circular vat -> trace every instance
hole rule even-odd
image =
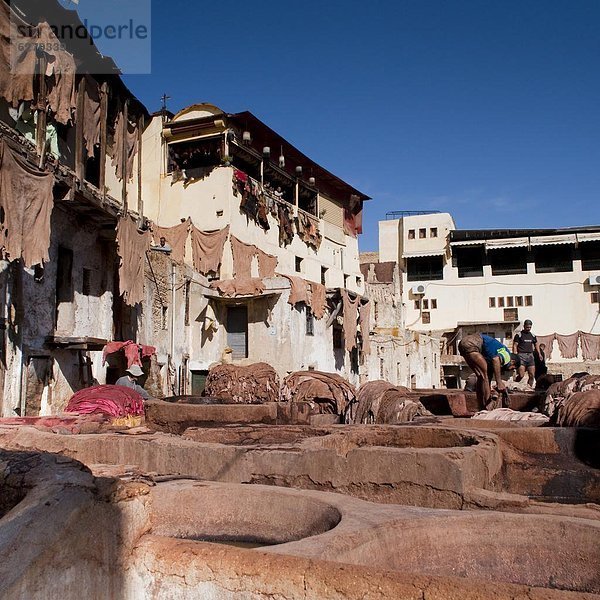
[[[152,510],[153,534],[182,539],[227,543],[245,547],[273,545],[299,540],[331,530],[340,522],[342,516],[335,507],[306,496],[301,491],[293,492],[254,485],[248,485],[178,481],[157,485],[152,492]]]

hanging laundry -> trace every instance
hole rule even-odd
[[[158,245],[161,237],[164,237],[166,241],[171,247],[171,258],[177,262],[184,263],[186,244],[189,232],[191,221],[189,218],[178,225],[171,227],[160,227],[156,225],[152,226],[154,244]]]
[[[583,360],[600,360],[600,335],[588,333],[580,332],[582,354]]]
[[[12,151],[6,142],[2,141],[0,145],[0,206],[4,214],[4,221],[0,223],[0,248],[4,248],[4,254],[8,254],[11,261],[22,258],[26,267],[31,267],[48,261],[51,229],[51,217],[53,206],[53,194],[54,176],[50,173],[31,167],[22,158]]]
[[[142,361],[141,359],[150,357],[156,353],[156,348],[153,346],[140,345],[131,340],[124,341],[126,342],[116,341],[110,342],[106,344],[103,350],[102,365],[106,364],[106,359],[108,355],[123,350],[127,361],[127,366],[128,368],[134,365],[142,366]]]
[[[218,273],[222,261],[224,245],[229,233],[229,226],[219,230],[208,232],[203,232],[198,229],[192,224],[191,227],[191,234],[193,261],[195,269],[204,275],[211,273]]]
[[[310,302],[312,311],[316,319],[322,319],[325,313],[327,307],[326,292],[326,287],[321,284],[310,282],[311,294]]]
[[[244,243],[232,235],[230,239],[232,249],[234,278],[247,278],[251,277],[251,267],[252,261],[258,250],[256,246]]]
[[[301,240],[316,250],[319,249],[322,241],[322,237],[319,231],[317,219],[302,212],[298,216],[296,223],[297,232]]]
[[[244,296],[256,296],[261,295],[265,288],[261,278],[243,277],[234,279],[215,281],[211,282],[210,287],[218,291],[223,296],[229,297]]]
[[[342,289],[340,291],[343,303],[343,328],[345,347],[346,351],[350,352],[357,347],[356,339],[357,333],[357,328],[358,306],[360,301],[360,297],[351,298],[346,290]]]
[[[293,223],[292,208],[287,206],[280,202],[278,205],[279,237],[279,245],[283,247],[287,246],[292,242],[294,235]]]
[[[248,220],[251,220],[266,231],[270,229],[270,225],[268,219],[268,206],[263,187],[260,183],[239,170],[235,169],[233,175],[233,191],[235,195],[241,195],[240,207],[240,211],[245,214]]]
[[[285,275],[280,275],[289,280],[291,285],[290,294],[287,303],[293,306],[301,302],[310,305],[308,295],[308,284],[303,278],[295,276]]]
[[[140,232],[134,219],[127,215],[119,219],[117,227],[117,249],[120,259],[119,273],[120,293],[128,305],[132,306],[144,300],[144,262],[146,254],[150,247],[150,231]]]
[[[556,338],[558,342],[560,352],[563,358],[575,358],[577,355],[577,345],[579,334],[577,331],[576,333],[569,335],[564,335],[556,334]]]
[[[262,278],[270,278],[275,276],[275,270],[278,264],[278,258],[275,256],[266,253],[259,249],[257,249],[259,276]]]
[[[552,352],[553,347],[553,343],[556,337],[555,333],[543,336],[537,336],[538,349],[541,344],[545,344],[545,352],[546,360],[550,360]]]
[[[359,320],[362,338],[362,350],[363,354],[370,354],[371,349],[370,346],[370,320],[371,304],[369,300],[366,304],[361,304],[359,307]]]
[[[133,173],[134,159],[138,151],[138,129],[136,124],[131,122],[129,119],[125,122],[123,111],[119,110],[114,127],[114,134],[113,145],[111,151],[112,159],[111,164],[115,168],[117,177],[121,182],[125,176],[129,182],[133,179]],[[126,160],[122,159],[125,151]]]
[[[81,115],[77,115],[77,122],[83,125],[83,137],[86,150],[89,158],[93,157],[95,147],[100,144],[101,108],[101,93],[100,86],[92,77],[85,75],[85,85],[83,105],[83,121]]]

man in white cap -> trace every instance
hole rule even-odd
[[[137,378],[143,375],[143,372],[140,366],[134,364],[126,370],[126,374],[118,379],[115,384],[133,389],[141,395],[144,399],[148,399],[150,397],[148,393],[144,388],[137,384]]]

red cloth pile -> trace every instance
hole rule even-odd
[[[156,348],[152,346],[139,345],[129,339],[128,341],[122,342],[110,342],[103,348],[103,365],[105,364],[107,355],[112,354],[123,349],[127,360],[127,366],[128,368],[135,364],[141,367],[142,365],[141,359],[149,357],[156,353]]]
[[[144,406],[142,396],[134,390],[124,386],[108,385],[100,385],[81,390],[73,395],[68,404],[66,410],[67,413],[90,414],[100,413],[113,417],[122,417],[144,415]]]

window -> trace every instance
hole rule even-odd
[[[82,275],[82,294],[86,296],[91,295],[92,281],[92,270],[88,268],[83,268]]]
[[[522,296],[519,296],[515,297],[516,306],[518,307],[522,307],[523,305],[523,298]]]
[[[568,272],[573,272],[573,249],[568,245],[553,245],[549,246],[542,246],[535,248],[534,253],[535,269],[537,273]]]
[[[421,302],[420,299],[416,299],[415,301],[414,299],[414,306],[415,310],[420,310],[421,306]]]
[[[423,305],[423,309],[428,310],[429,308],[429,300],[427,299],[423,299],[422,303]]]
[[[332,333],[333,339],[333,349],[343,349],[343,331],[341,326],[337,324],[334,324]]]
[[[422,315],[422,323],[425,324],[430,324],[430,313],[428,312],[423,312]]]
[[[438,236],[438,229],[436,228],[430,228],[430,237],[435,238],[439,237]]]
[[[600,270],[600,242],[584,242],[579,245],[581,258],[582,270],[585,271]]]
[[[300,257],[295,256],[295,271],[299,273],[303,272],[302,271],[302,267],[303,259]]]
[[[437,299],[431,299],[430,303],[431,309],[437,309]]]
[[[467,247],[463,248],[453,248],[453,256],[455,261],[455,265],[458,269],[458,274],[459,278],[472,277],[479,277],[483,276],[483,265],[485,261],[484,247]]]
[[[306,323],[305,332],[307,336],[314,336],[314,316],[310,307],[306,306],[305,309]]]
[[[498,307],[504,307],[505,305],[505,301],[504,297],[498,297],[497,304]]]
[[[384,379],[385,372],[384,365],[385,367],[384,358],[382,357],[380,357],[379,362],[379,373],[380,379]]]
[[[168,330],[168,307],[166,306],[162,306],[161,315],[161,329],[164,330]]]
[[[64,302],[71,302],[73,299],[73,283],[72,278],[73,256],[73,250],[60,246],[58,249],[57,265],[56,298],[57,304]]]
[[[221,135],[209,138],[199,139],[189,142],[181,142],[169,144],[168,148],[167,167],[167,171],[170,172],[186,170],[189,176],[191,170],[217,166],[221,163],[221,148],[222,140]],[[247,164],[240,164],[241,170],[248,172],[246,168]],[[254,172],[248,174],[257,175]]]
[[[496,306],[496,298],[494,297],[489,297],[489,307],[491,308],[495,308]]]
[[[493,250],[489,252],[489,257],[492,270],[492,275],[502,275],[527,274],[527,248],[509,248],[504,249]]]
[[[360,277],[356,277],[356,283],[357,287],[361,287],[362,283],[362,278]]]
[[[408,239],[415,239],[415,230],[413,229],[409,229],[408,232]]]
[[[511,331],[506,331],[505,334],[505,340],[512,340],[513,336]]]
[[[509,307],[513,307],[514,305],[514,297],[507,297],[506,300],[506,305]]]
[[[227,334],[227,344],[232,350],[232,358],[235,360],[248,357],[248,315],[247,306],[229,306],[227,309],[226,326]]]
[[[599,303],[600,299],[599,301],[600,293],[598,292],[592,292],[590,296],[591,302],[592,303]]]
[[[504,310],[504,321],[517,321],[518,319],[518,309],[514,308],[507,308],[505,309]]]
[[[377,323],[379,315],[378,306],[378,302],[374,300],[373,305],[374,312],[374,316],[375,326]]]
[[[443,279],[443,260],[442,256],[436,256],[430,257],[407,258],[407,281],[416,281],[439,280]]]
[[[426,229],[424,228],[420,228],[419,231],[419,238],[421,239],[425,239],[426,237]]]
[[[327,268],[322,266],[321,269],[321,283],[322,285],[326,285],[327,277],[327,273],[328,269]]]
[[[203,393],[205,386],[205,382],[208,374],[208,370],[201,370],[197,371],[191,371],[191,394],[195,396],[199,396]]]
[[[344,275],[344,286],[345,288],[349,288],[350,280],[350,276],[348,275]]]
[[[525,296],[525,306],[532,306],[533,304],[533,300],[532,296]]]

